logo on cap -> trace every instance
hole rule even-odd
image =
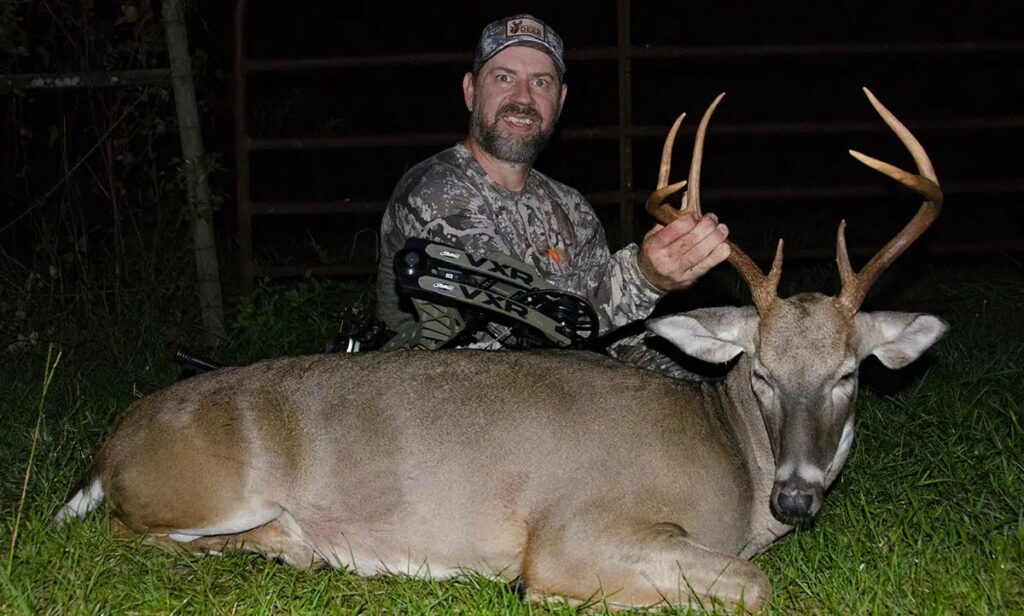
[[[545,37],[544,25],[537,21],[523,18],[511,20],[506,24],[506,36],[509,37],[523,35],[529,35],[543,41]]]

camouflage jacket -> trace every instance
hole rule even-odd
[[[497,250],[531,265],[553,286],[586,297],[598,312],[602,332],[648,316],[663,293],[648,282],[639,269],[636,243],[610,254],[602,225],[581,193],[533,169],[522,191],[509,191],[488,176],[466,147],[460,143],[416,165],[401,178],[389,200],[380,230],[382,243],[377,286],[377,315],[395,330],[414,319],[412,313],[403,311],[399,302],[392,265],[393,258],[409,237],[417,236],[448,243],[480,255]]]

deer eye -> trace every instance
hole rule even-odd
[[[851,386],[854,384],[856,376],[857,375],[856,371],[851,371],[841,375],[837,380],[836,386]]]
[[[856,381],[856,372],[852,371],[839,377],[832,389],[833,404],[839,405],[849,401],[852,397],[854,392]]]

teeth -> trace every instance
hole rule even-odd
[[[532,125],[533,121],[530,119],[521,119],[509,116],[508,115],[505,119],[513,124],[525,126]]]

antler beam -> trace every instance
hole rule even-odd
[[[853,150],[849,153],[864,164],[888,176],[921,195],[924,200],[918,211],[902,230],[886,244],[862,269],[859,273],[854,271],[850,264],[845,237],[845,220],[840,223],[837,234],[837,263],[842,283],[842,290],[837,300],[842,310],[852,317],[858,310],[872,284],[932,223],[941,211],[943,196],[934,168],[924,149],[913,135],[867,88],[862,88],[871,104],[911,154],[917,166],[918,174],[914,174]]]
[[[669,185],[672,150],[679,127],[685,117],[685,113],[678,117],[669,132],[664,143],[657,187],[646,202],[646,210],[660,222],[666,225],[684,215],[702,216],[700,201],[700,174],[703,151],[703,144],[710,118],[726,93],[722,93],[714,100],[705,113],[697,129],[688,180]],[[728,260],[746,281],[752,293],[752,297],[759,314],[765,314],[777,298],[777,287],[781,276],[783,243],[780,239],[771,269],[766,277],[758,265],[733,242],[727,240],[730,250]],[[677,209],[668,204],[668,200],[680,191],[688,185],[681,208]]]

